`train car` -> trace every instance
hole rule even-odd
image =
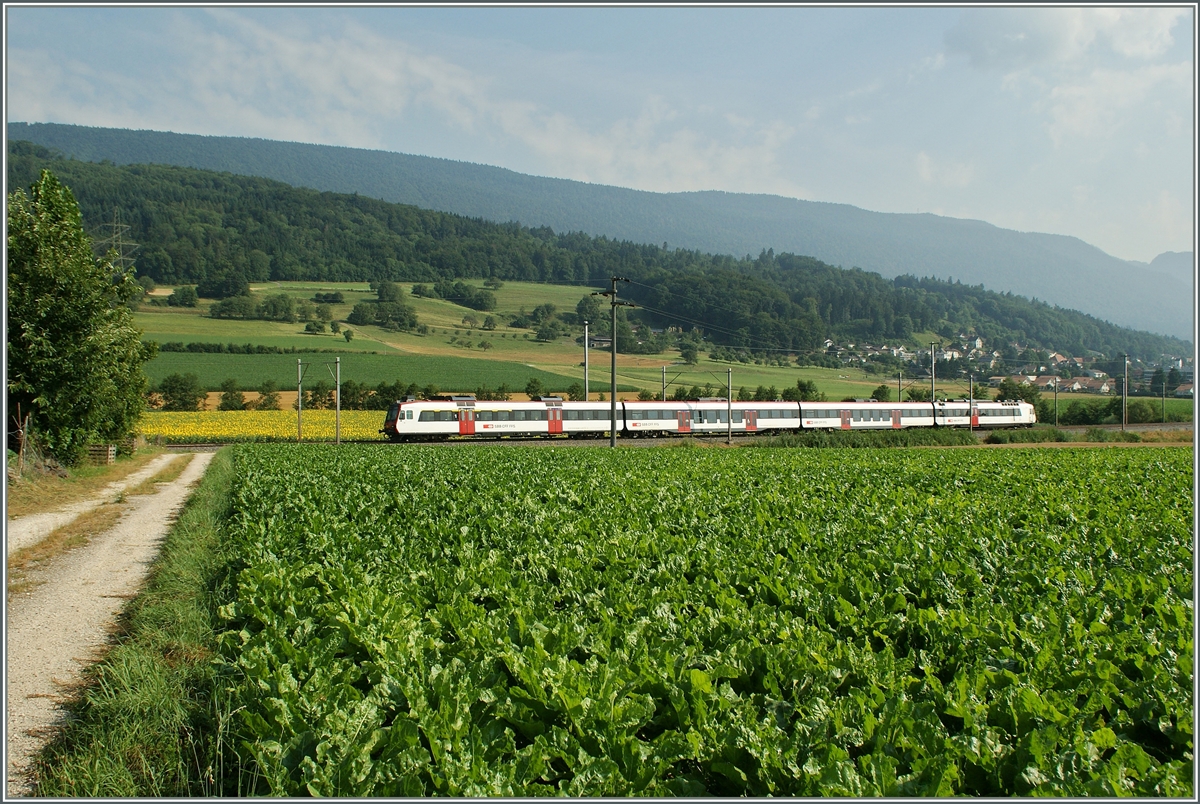
[[[934,412],[932,404],[912,402],[880,402],[872,400],[858,400],[837,402],[800,402],[802,414],[801,421],[803,429],[840,429],[847,430],[870,429],[900,429],[910,427],[929,427],[934,425]]]
[[[417,440],[442,440],[455,436],[487,438],[555,436],[600,437],[610,430],[610,407],[608,403],[564,403],[560,398],[544,398],[539,401],[486,401],[463,396],[429,401],[408,400],[396,402],[389,410],[381,433],[396,441]],[[618,403],[618,432],[623,425],[623,409]]]
[[[617,404],[617,432],[626,437],[766,433],[800,429],[900,429],[910,427],[974,427],[979,428],[1028,427],[1037,421],[1033,406],[1023,402],[950,400],[930,403],[859,400],[851,402],[729,402],[722,398],[684,401],[624,401]],[[481,401],[465,396],[423,401],[410,399],[391,405],[381,432],[393,440],[442,440],[452,437],[496,438],[503,437],[604,437],[610,430],[611,402],[571,402],[552,397],[530,402]]]
[[[637,437],[675,435],[723,435],[730,431],[741,434],[765,432],[799,428],[799,408],[796,402],[735,402],[731,404],[724,399],[713,398],[709,399],[682,401],[626,401],[625,435]]]
[[[611,427],[611,402],[602,402],[561,402],[564,409],[563,432],[572,438],[599,438],[607,435]],[[625,422],[625,411],[622,403],[618,401],[616,409],[617,433],[621,433]]]

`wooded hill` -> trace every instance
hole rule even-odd
[[[1163,354],[1190,354],[1192,346],[1184,341],[1121,328],[1087,315],[968,285],[903,276],[890,281],[870,272],[837,268],[808,257],[764,251],[756,258],[739,258],[514,225],[498,224],[359,196],[312,191],[261,178],[166,166],[97,164],[62,158],[39,146],[19,141],[9,143],[8,188],[28,188],[43,167],[52,170],[75,194],[87,223],[98,233],[117,211],[137,249],[137,271],[161,284],[206,283],[225,275],[255,282],[283,280],[435,282],[440,279],[494,277],[500,279],[603,286],[611,274],[630,278],[621,295],[644,306],[636,315],[655,325],[701,328],[713,342],[760,350],[814,350],[827,335],[837,340],[896,341],[924,331],[937,331],[947,338],[972,332],[994,346],[1011,342],[1078,355],[1090,350],[1111,356],[1124,352],[1153,361]]]
[[[9,139],[33,141],[84,161],[175,165],[264,177],[307,188],[360,195],[498,222],[512,221],[640,243],[663,243],[708,253],[756,256],[763,249],[808,255],[832,265],[862,268],[890,279],[904,274],[958,280],[1082,311],[1118,325],[1191,339],[1193,285],[1190,252],[1182,273],[1164,265],[1121,260],[1075,237],[1004,229],[985,222],[924,214],[879,213],[848,205],[753,194],[711,191],[660,193],[521,174],[498,167],[391,152],[240,137],[225,137],[41,123],[8,123]]]

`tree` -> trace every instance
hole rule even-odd
[[[348,323],[358,326],[363,326],[369,324],[374,324],[376,319],[376,306],[368,302],[358,302],[353,308],[347,318]]]
[[[266,320],[293,323],[297,320],[295,300],[286,294],[274,294],[262,300],[257,308],[258,317]]]
[[[180,374],[174,373],[164,378],[157,389],[164,400],[163,411],[195,411],[202,408],[202,402],[206,397],[206,391],[200,383],[198,376],[193,373]]]
[[[229,318],[254,319],[256,312],[256,307],[252,298],[247,295],[238,295],[225,298],[210,306],[209,315],[214,318]]]
[[[28,194],[19,190],[8,197],[7,332],[7,396],[10,432],[16,432],[25,416],[46,449],[67,466],[80,460],[88,443],[118,441],[130,435],[143,408],[147,385],[142,365],[156,354],[155,346],[142,343],[126,303],[143,290],[134,278],[133,268],[122,269],[112,263],[112,255],[98,261],[93,255],[91,242],[84,232],[79,208],[70,190],[45,170]]]
[[[353,330],[347,329],[342,332],[344,338],[347,343],[351,342],[354,334]]]
[[[543,383],[537,378],[532,376],[523,390],[530,399],[539,399],[545,393]]]
[[[271,380],[266,380],[261,385],[259,391],[260,396],[254,406],[256,410],[280,410],[280,397],[276,383]]]
[[[333,316],[331,306],[327,304],[317,304],[315,310],[316,317],[319,321],[328,322],[332,320]]]
[[[400,286],[392,282],[384,281],[375,284],[374,288],[376,291],[379,302],[400,302],[402,299],[402,290]]]
[[[337,321],[330,321],[330,329],[333,334],[339,334],[341,329],[341,324]]]
[[[167,300],[168,306],[189,307],[196,307],[198,303],[198,295],[194,286],[186,285],[177,288],[171,293]]]
[[[491,315],[486,315],[481,328],[488,331],[492,331],[496,329],[497,323],[495,317]]]
[[[568,398],[572,401],[584,401],[584,388],[582,384],[578,382],[574,382],[567,389]]]
[[[239,296],[249,295],[249,283],[242,272],[232,269],[226,269],[213,274],[198,283],[195,290],[199,297],[218,299],[224,299]]]
[[[601,315],[600,303],[598,297],[589,295],[581,298],[576,307],[576,313],[580,321],[587,321],[594,325],[599,322]]]
[[[221,389],[222,392],[218,406],[218,410],[225,411],[246,410],[246,403],[244,395],[239,389],[235,379],[230,378],[221,383]]]
[[[907,389],[906,393],[907,401],[914,402],[926,402],[930,401],[931,394],[929,389],[924,387],[914,386]]]
[[[890,387],[885,384],[881,384],[872,392],[871,399],[881,402],[890,402]]]
[[[689,365],[695,365],[698,361],[698,351],[697,346],[693,343],[689,342],[681,345],[680,350],[681,357],[684,362]]]
[[[308,389],[304,390],[304,405],[306,409],[329,409],[334,407],[334,389],[326,380],[318,380]]]

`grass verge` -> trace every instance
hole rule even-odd
[[[970,430],[937,428],[922,428],[918,429],[844,431],[840,430],[817,430],[790,432],[751,443],[751,447],[799,448],[863,448],[976,445],[979,441]]]
[[[1140,431],[1107,429],[1096,427],[1090,427],[1082,433],[1066,431],[1054,428],[1039,428],[1025,430],[995,431],[989,434],[984,442],[990,444],[1068,442],[1101,443],[1190,443],[1193,439],[1193,430]]]
[[[35,759],[35,795],[58,797],[165,797],[237,795],[238,789],[226,789],[221,779],[239,779],[238,769],[226,767],[222,739],[227,730],[222,682],[211,660],[216,650],[215,624],[217,607],[228,597],[232,581],[218,538],[229,510],[232,469],[229,451],[219,452],[167,537],[143,592],[125,608],[107,655],[86,670],[79,694],[69,704],[66,725]]]

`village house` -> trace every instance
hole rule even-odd
[[[1187,383],[1183,383],[1177,387],[1174,394],[1176,397],[1189,398],[1194,398],[1193,393],[1193,383],[1189,382]]]
[[[1086,393],[1107,394],[1111,392],[1111,387],[1106,379],[1089,377],[1087,378],[1080,378],[1076,381],[1079,386],[1079,390]]]

